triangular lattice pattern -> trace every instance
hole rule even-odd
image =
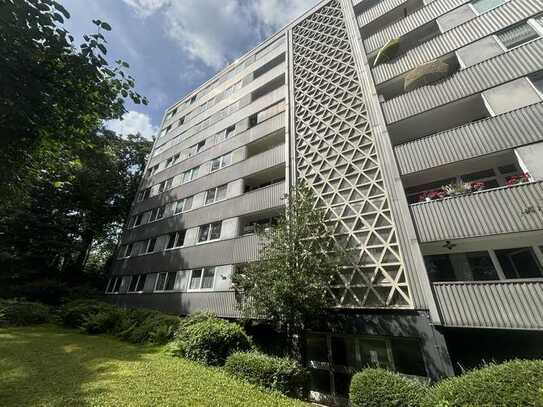
[[[334,0],[315,12],[292,29],[294,101],[297,176],[311,187],[318,198],[315,206],[323,208],[336,239],[346,250],[351,261],[335,279],[329,291],[339,307],[391,308],[411,307],[411,301],[403,264],[374,142],[371,131],[340,4]]]

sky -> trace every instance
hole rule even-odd
[[[165,109],[207,80],[217,72],[317,3],[319,0],[59,0],[72,15],[65,27],[77,38],[97,32],[92,20],[97,19],[108,22],[112,27],[112,32],[105,33],[108,44],[107,61],[124,60],[130,64],[130,73],[136,78],[136,90],[149,99],[149,106],[127,103],[127,112],[121,121],[117,120],[107,123],[108,127],[122,134],[139,132],[148,139],[157,133]]]

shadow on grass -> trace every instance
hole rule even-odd
[[[120,362],[140,360],[144,354],[154,352],[156,348],[131,345],[106,336],[90,336],[50,326],[21,328],[0,329],[0,404],[4,406],[28,406],[32,405],[55,406],[84,406],[94,404],[88,402],[97,398],[104,399],[111,390],[106,385],[120,375]]]

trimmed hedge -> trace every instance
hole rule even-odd
[[[46,323],[51,321],[51,316],[50,309],[46,306],[40,303],[23,301],[9,300],[0,300],[0,326],[22,326]]]
[[[429,387],[426,385],[411,379],[402,376],[397,373],[378,368],[369,368],[361,371],[353,376],[350,389],[350,397],[353,407],[411,407],[420,406],[422,400],[426,397]]]
[[[189,319],[183,323],[176,336],[176,344],[172,346],[172,353],[180,355],[192,360],[209,365],[223,365],[227,357],[231,354],[237,351],[244,351],[252,349],[252,342],[241,326],[236,323],[224,321],[208,314],[200,314],[195,317]]]
[[[147,343],[164,344],[172,340],[181,322],[180,317],[164,314],[158,311],[138,309],[125,309],[106,303],[89,300],[70,302],[64,307],[61,316],[64,325],[73,328],[78,328],[90,334],[97,334],[106,333],[134,343]]]
[[[499,364],[490,364],[485,367],[470,371],[460,376],[445,379],[434,386],[422,404],[426,407],[443,406],[451,407],[456,406],[543,406],[543,360],[513,360]]]
[[[225,370],[232,375],[243,379],[251,383],[294,397],[303,397],[305,391],[307,380],[307,374],[297,361],[287,358],[273,357],[254,351],[250,352],[235,352],[226,359]]]

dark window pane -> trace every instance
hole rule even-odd
[[[332,337],[332,360],[334,365],[340,365],[354,367],[356,366],[355,342],[354,338],[348,337]]]
[[[113,292],[118,292],[120,288],[121,282],[122,279],[119,277],[117,278],[116,279],[115,284],[113,290]]]
[[[335,372],[334,375],[334,380],[335,390],[335,394],[343,397],[348,398],[349,394],[349,391],[352,375],[347,373],[343,373]]]
[[[186,232],[184,229],[183,231],[181,231],[177,232],[177,240],[175,245],[176,247],[180,247],[184,245],[184,243]]]
[[[202,273],[202,269],[197,269],[192,271],[191,279],[189,288],[192,289],[198,289],[200,288],[200,284]]]
[[[495,252],[505,275],[507,279],[524,278],[538,278],[543,277],[543,272],[534,253],[532,248],[515,248],[517,249],[496,250]]]
[[[177,273],[175,272],[169,272],[167,275],[167,277],[165,287],[164,289],[168,291],[170,291],[174,289],[175,282]]]
[[[327,370],[310,369],[310,389],[322,393],[331,394],[330,374]]]
[[[167,273],[159,273],[157,280],[156,287],[155,285],[155,290],[160,291],[164,290],[165,280],[166,282],[166,277]]]
[[[221,222],[218,222],[211,225],[211,231],[210,240],[219,239],[221,234]]]
[[[170,233],[169,236],[168,242],[166,248],[168,249],[173,248],[175,244],[176,235],[175,231],[174,233]]]
[[[453,268],[450,259],[449,255],[433,255],[429,256],[424,256],[426,266],[431,282],[450,281],[454,281],[456,280]]]
[[[400,338],[392,338],[392,351],[396,370],[401,373],[405,374],[421,376],[425,376],[427,375],[423,358],[418,341],[414,339]]]
[[[129,288],[128,292],[129,291],[135,291],[136,289],[137,284],[138,280],[138,275],[133,275],[135,276],[132,276]]]
[[[154,238],[149,240],[148,248],[147,252],[153,252],[155,248],[156,242],[156,238]]]
[[[466,253],[466,257],[473,277],[473,280],[477,281],[482,280],[495,280],[499,279],[499,278],[493,264],[488,252],[484,251],[485,252],[478,252]]]
[[[461,176],[462,181],[467,182],[478,180],[483,178],[487,178],[494,177],[495,175],[493,168],[488,170],[480,171],[464,175]]]
[[[388,369],[392,368],[389,358],[386,344],[385,340],[381,339],[370,339],[360,338],[359,343],[362,366],[365,367],[369,366],[372,367],[378,367]]]
[[[202,289],[209,289],[213,288],[213,285],[215,273],[215,268],[211,267],[212,268],[205,268],[204,271],[203,278],[201,286]]]
[[[328,362],[328,350],[327,345],[326,336],[322,335],[308,335],[306,338],[306,352],[307,360],[309,361]]]
[[[138,282],[136,289],[136,291],[143,291],[145,284],[147,276],[147,274],[142,274],[139,279]]]
[[[208,237],[210,225],[204,225],[200,227],[199,232],[199,242],[207,241],[208,239]]]

